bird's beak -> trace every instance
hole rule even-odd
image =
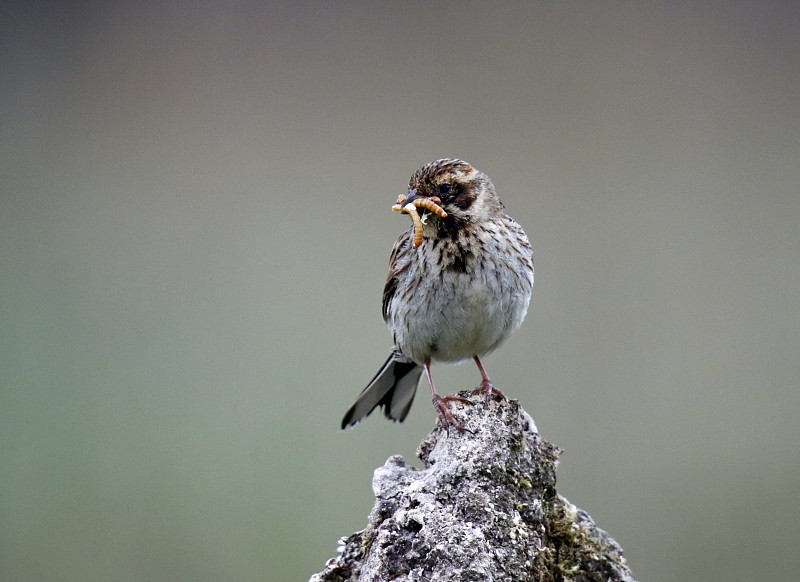
[[[418,191],[416,188],[409,191],[405,199],[402,204],[403,207],[413,203],[414,200],[424,198],[424,197],[418,195]]]

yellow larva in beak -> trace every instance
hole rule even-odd
[[[413,249],[419,247],[423,239],[423,222],[416,208],[422,208],[434,213],[443,218],[448,215],[439,205],[442,201],[437,197],[422,197],[417,195],[417,190],[415,189],[409,192],[408,196],[401,194],[398,197],[397,202],[392,208],[393,211],[399,211],[408,213],[411,217],[414,225]]]

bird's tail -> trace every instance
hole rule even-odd
[[[403,421],[409,412],[423,368],[395,349],[372,380],[361,393],[355,402],[347,412],[342,421],[342,428],[354,425],[369,414],[378,406],[382,406],[387,418],[397,421]]]

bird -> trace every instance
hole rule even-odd
[[[417,217],[415,209],[439,208],[442,212],[428,211],[397,239],[391,252],[389,270],[382,297],[382,314],[394,344],[389,357],[344,416],[341,427],[353,426],[380,406],[388,419],[402,422],[409,413],[421,375],[425,374],[440,423],[449,430],[450,426],[463,430],[446,403],[456,400],[467,401],[457,396],[441,396],[436,390],[431,372],[431,362],[458,363],[473,359],[481,375],[481,385],[475,390],[485,392],[487,402],[495,395],[506,398],[492,383],[481,361],[520,327],[527,313],[534,281],[534,268],[531,245],[522,227],[508,215],[488,176],[460,158],[444,158],[422,165],[410,178],[407,195],[400,195],[395,210],[402,209]],[[414,228],[421,229],[421,240]]]

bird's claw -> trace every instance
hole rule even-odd
[[[484,391],[486,397],[485,401],[487,406],[491,400],[494,395],[498,395],[502,401],[507,401],[507,398],[504,393],[494,386],[491,382],[487,380],[483,380],[478,388],[474,389],[471,393],[473,394],[477,394]]]
[[[473,404],[468,399],[457,396],[448,396],[442,397],[435,393],[432,399],[433,404],[437,411],[440,422],[449,433],[450,425],[462,432],[468,432],[474,434],[472,431],[462,426],[457,420],[453,414],[448,408],[446,403],[450,401],[456,401],[468,404]]]

